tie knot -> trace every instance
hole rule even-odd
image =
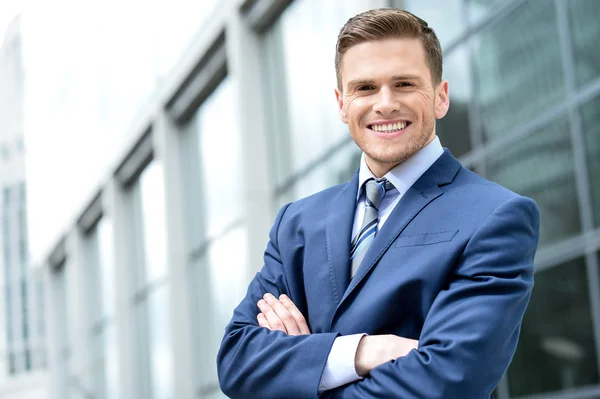
[[[393,184],[384,178],[376,180],[371,178],[366,182],[365,186],[367,202],[367,206],[370,206],[378,210],[382,199],[384,198],[386,192],[394,188]]]

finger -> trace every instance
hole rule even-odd
[[[286,294],[282,294],[279,299],[292,315],[295,320],[301,334],[309,334],[311,333],[305,318],[290,298]]]
[[[265,316],[261,313],[257,315],[257,320],[260,327],[262,327],[272,330]]]
[[[300,331],[298,326],[295,320],[288,309],[276,298],[272,294],[268,293],[263,296],[269,306],[273,309],[277,316],[283,323],[289,335],[300,335]]]
[[[264,299],[260,299],[257,304],[262,313],[265,317],[272,330],[277,330],[282,331],[287,333],[286,327],[281,319],[277,315],[268,303]]]

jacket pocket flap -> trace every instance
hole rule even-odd
[[[455,236],[459,230],[454,230],[450,231],[446,231],[426,233],[422,233],[406,235],[401,235],[397,238],[396,242],[395,247],[418,246],[425,245],[429,245],[438,243],[451,241]]]

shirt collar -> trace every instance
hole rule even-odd
[[[411,157],[398,165],[388,172],[384,177],[391,182],[398,191],[403,194],[428,170],[443,153],[443,148],[438,137],[436,136],[431,142]],[[357,195],[357,201],[362,191],[362,187],[367,180],[375,177],[367,166],[364,153],[361,155],[361,163],[359,173],[359,183]]]

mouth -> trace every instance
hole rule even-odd
[[[384,124],[375,124],[367,125],[367,128],[373,131],[378,133],[389,134],[397,133],[402,131],[412,124],[412,122],[406,121],[401,121],[392,123]]]

